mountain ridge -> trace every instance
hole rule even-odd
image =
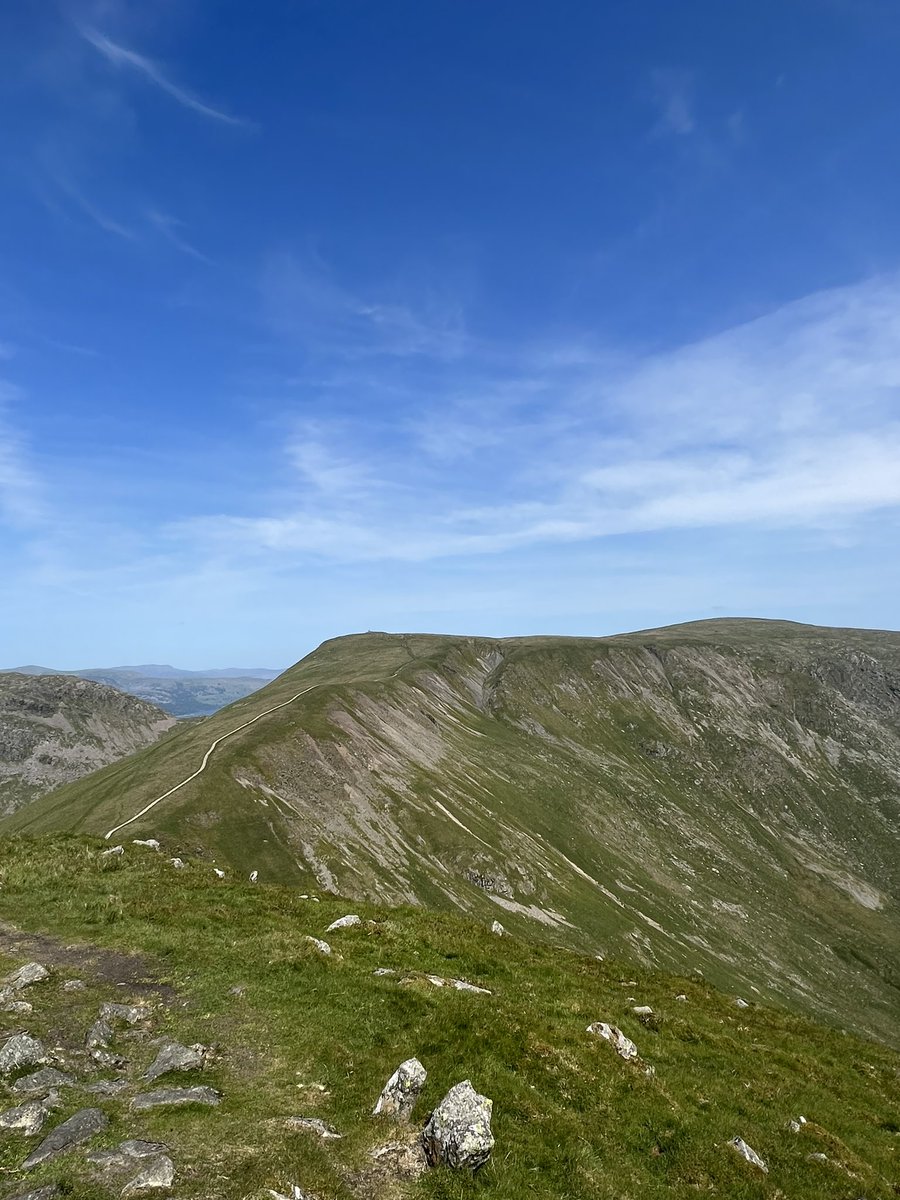
[[[700,971],[718,985],[752,993],[897,1043],[899,881],[895,848],[900,822],[900,634],[721,618],[606,638],[485,638],[369,633],[328,640],[267,687],[206,721],[33,805],[3,827],[33,832],[57,829],[104,833],[195,772],[211,742],[277,704],[289,703],[219,745],[204,772],[120,835],[161,837],[172,849],[195,848],[259,877],[389,902],[453,907],[595,953],[624,953],[649,965]]]

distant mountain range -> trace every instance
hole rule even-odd
[[[100,682],[155,704],[171,715],[182,718],[208,715],[266,685],[279,675],[280,671],[264,668],[220,668],[198,671],[186,670],[162,664],[139,665],[66,671],[34,665],[28,665],[2,670],[0,674],[16,674],[34,676],[68,676]]]

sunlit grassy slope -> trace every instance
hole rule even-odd
[[[417,908],[303,899],[297,889],[215,877],[206,859],[190,859],[182,871],[152,851],[130,846],[123,858],[100,859],[101,843],[74,837],[0,840],[0,877],[4,921],[52,936],[38,955],[52,966],[55,944],[70,963],[27,992],[35,1011],[20,1020],[83,1075],[79,1050],[101,1000],[130,1000],[131,991],[71,965],[72,944],[140,952],[142,978],[173,989],[153,1014],[151,1035],[217,1044],[217,1059],[206,1071],[171,1082],[211,1084],[225,1095],[221,1108],[130,1113],[128,1097],[99,1100],[112,1123],[97,1145],[134,1137],[164,1141],[172,1151],[179,1200],[260,1200],[295,1183],[318,1200],[424,1199],[685,1200],[701,1194],[739,1200],[890,1200],[900,1176],[899,1058],[892,1051],[764,1006],[742,1008],[704,983],[610,959],[602,962],[553,945],[493,936],[484,921]],[[430,1072],[410,1137],[448,1088],[465,1077],[493,1100],[494,1156],[475,1179],[439,1168],[409,1187],[374,1175],[369,1152],[397,1135],[369,1114],[383,1083],[400,1061],[415,1053]],[[58,1180],[72,1200],[98,1200],[120,1189],[91,1176],[80,1151],[29,1175],[29,1187]],[[585,1028],[596,1019],[617,1023],[637,1044],[642,1063],[627,1063]],[[18,1168],[30,1145],[7,1133],[0,1141],[0,1176],[14,1191]],[[327,1142],[284,1127],[289,1115],[319,1116],[336,1127],[344,1139]],[[131,1061],[124,1074],[134,1086],[158,1048],[149,1041],[118,1041]],[[437,989],[423,978],[428,973],[465,979],[492,991],[490,996]],[[745,1163],[727,1143],[742,1136],[768,1163],[768,1176]],[[66,1089],[54,1122],[85,1105],[85,1094]],[[351,910],[364,918],[360,927],[325,934],[327,924]],[[304,939],[327,936],[336,954],[324,959]],[[75,973],[87,981],[85,993],[62,992],[62,980]],[[649,1004],[655,1015],[642,1021],[631,1009]],[[797,1134],[787,1126],[801,1114],[808,1122]]]
[[[221,744],[205,773],[115,837],[160,837],[172,853],[201,853],[248,876],[389,902],[461,909],[482,921],[497,917],[521,935],[691,973],[761,1000],[779,1001],[840,1026],[898,1043],[900,932],[900,635],[875,631],[829,630],[772,621],[710,621],[606,639],[486,639],[368,634],[329,641],[262,691],[142,752],[36,803],[1,827],[9,830],[106,832],[195,770],[212,740],[306,688],[314,689]]]

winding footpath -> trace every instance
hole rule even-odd
[[[143,808],[125,821],[109,830],[103,837],[108,840],[120,831],[144,816],[158,804],[169,797],[195,779],[205,770],[214,751],[221,743],[264,717],[293,703],[302,696],[325,685],[320,683],[308,686],[285,701],[264,711],[213,741],[206,752],[200,766],[196,771],[150,802]],[[388,678],[394,679],[410,663],[404,662]]]
[[[293,703],[301,696],[321,686],[321,684],[314,684],[300,691],[286,701],[264,711],[213,741],[207,750],[199,768],[192,774],[153,800],[138,812],[120,824],[108,831],[104,836],[107,840],[126,827],[144,816],[158,804],[169,797],[195,779],[205,770],[214,751],[222,742],[266,716]]]

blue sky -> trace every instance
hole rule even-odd
[[[155,0],[0,6],[0,103],[0,665],[35,662],[64,667],[165,660],[184,666],[289,664],[325,637],[368,628],[491,634],[601,634],[729,613],[898,628],[900,503],[900,10],[892,0],[590,0]]]

